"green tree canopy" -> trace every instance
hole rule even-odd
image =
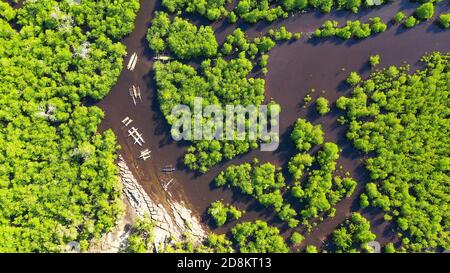
[[[366,219],[359,213],[353,213],[343,224],[332,233],[332,240],[334,251],[339,252],[358,252],[362,250],[370,251],[369,246],[366,244],[372,241],[377,237],[370,231],[370,222]]]
[[[87,250],[91,239],[98,238],[113,227],[122,210],[120,198],[121,191],[115,164],[116,139],[112,132],[97,133],[97,127],[104,115],[99,108],[82,106],[82,100],[103,98],[115,83],[122,68],[122,59],[125,54],[125,47],[118,41],[133,29],[133,24],[140,1],[115,1],[114,6],[107,0],[74,2],[65,1],[41,0],[24,2],[21,8],[13,10],[4,1],[0,2],[0,61],[2,65],[0,72],[0,98],[2,106],[0,110],[0,179],[0,252],[57,252],[66,250],[66,244],[71,241],[79,241],[83,250]],[[16,32],[3,18],[10,20],[14,18],[20,31]]]
[[[289,251],[289,249],[284,241],[283,237],[280,236],[278,228],[274,227],[270,227],[267,223],[259,220],[254,221],[256,222],[247,222],[236,225],[231,231],[233,238],[236,242],[241,253],[285,253]]]
[[[356,148],[368,153],[373,152],[375,156],[367,160],[366,166],[370,173],[371,182],[366,187],[367,200],[361,200],[365,203],[369,202],[373,206],[382,208],[387,215],[386,219],[392,219],[396,224],[398,233],[402,240],[404,249],[419,251],[441,247],[446,248],[450,244],[448,216],[449,212],[447,199],[450,193],[448,172],[450,164],[448,159],[450,148],[447,140],[450,128],[448,117],[449,109],[448,98],[450,90],[448,83],[449,71],[449,54],[434,53],[422,58],[425,68],[411,73],[407,66],[398,68],[394,66],[373,74],[359,86],[355,87],[350,98],[342,97],[337,102],[338,107],[346,111],[349,124],[347,136],[354,144]]]

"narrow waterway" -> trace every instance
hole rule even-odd
[[[317,117],[312,106],[306,109],[302,107],[303,98],[312,88],[316,90],[312,95],[314,99],[322,95],[334,103],[338,97],[348,94],[349,90],[343,82],[351,71],[357,71],[366,77],[370,72],[368,61],[369,55],[378,54],[382,57],[380,67],[392,65],[400,65],[406,62],[415,65],[421,56],[427,52],[440,51],[444,52],[450,50],[450,32],[441,30],[431,22],[423,23],[410,30],[405,31],[397,26],[391,26],[385,33],[360,41],[352,41],[342,42],[334,39],[319,41],[303,39],[299,41],[279,45],[270,52],[269,72],[266,78],[266,98],[272,98],[282,105],[282,111],[280,123],[281,147],[275,152],[266,152],[254,151],[235,160],[220,164],[204,175],[198,175],[185,169],[182,163],[182,157],[187,146],[183,143],[173,142],[169,134],[169,129],[158,108],[152,70],[152,55],[144,38],[155,10],[159,9],[160,1],[148,0],[141,0],[141,8],[137,17],[135,30],[123,41],[127,47],[128,54],[124,62],[124,67],[117,84],[106,98],[97,104],[105,111],[105,118],[102,124],[102,130],[111,129],[116,133],[122,154],[133,172],[148,193],[156,200],[164,204],[169,193],[177,199],[185,202],[201,217],[211,202],[221,199],[247,211],[241,221],[252,220],[261,218],[278,225],[272,211],[263,209],[250,198],[233,194],[230,190],[214,189],[211,185],[212,179],[228,165],[249,161],[257,156],[262,162],[270,162],[283,167],[294,152],[294,147],[288,138],[293,124],[298,117],[305,117],[316,124],[321,124],[326,134],[326,140],[336,142],[343,150],[339,163],[359,182],[358,193],[368,180],[359,152],[355,151],[345,138],[345,127],[339,127],[336,122],[338,111],[333,111],[324,117]],[[284,25],[292,32],[310,32],[321,26],[327,19],[335,19],[341,22],[358,19],[365,23],[370,17],[380,16],[386,22],[401,10],[410,15],[418,4],[412,4],[407,0],[402,0],[377,9],[367,10],[356,15],[345,12],[335,12],[325,16],[320,13],[298,14],[270,25],[263,23],[245,27],[249,36],[253,37],[272,28]],[[318,245],[352,211],[358,210],[357,198],[359,194],[355,193],[352,197],[338,204],[336,217],[326,220],[306,239],[305,243]],[[385,242],[391,240],[393,235],[378,213],[373,210],[363,212],[372,222],[373,230],[378,236],[378,240]],[[213,23],[219,42],[234,28],[223,22]],[[134,144],[127,131],[133,125],[143,136],[145,143],[142,147]],[[140,86],[143,101],[134,105],[128,91],[131,85]],[[138,62],[133,73],[125,68],[134,51],[138,56]],[[140,151],[146,149],[152,150],[152,158],[146,161],[139,160]],[[171,175],[164,175],[161,171],[162,167],[171,164],[178,170]],[[126,129],[121,122],[127,116],[134,122]],[[439,10],[449,10],[448,3],[441,3]],[[173,179],[166,192],[162,187]],[[226,226],[217,231],[223,232],[230,228]],[[280,225],[284,232],[285,227]]]

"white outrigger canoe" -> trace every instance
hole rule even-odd
[[[138,59],[137,53],[133,53],[133,55],[131,57],[127,66],[127,69],[131,71],[134,71],[135,67],[137,63]]]

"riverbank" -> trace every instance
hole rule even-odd
[[[163,249],[168,242],[172,240],[177,241],[181,239],[184,234],[190,234],[193,243],[202,243],[207,234],[200,222],[185,205],[184,203],[175,201],[170,198],[166,201],[170,204],[170,209],[166,209],[161,203],[158,203],[151,199],[144,189],[138,182],[121,155],[119,155],[119,160],[118,165],[120,172],[120,181],[123,186],[123,202],[126,207],[124,217],[119,220],[114,230],[106,235],[92,248],[91,252],[118,252],[126,247],[127,238],[130,234],[130,228],[136,218],[141,217],[149,216],[155,225],[153,230],[154,234],[154,250]]]
[[[255,156],[263,162],[270,162],[279,166],[286,166],[288,160],[295,152],[289,137],[292,125],[298,117],[304,117],[316,124],[322,124],[326,140],[338,143],[343,152],[338,164],[343,166],[359,183],[356,193],[351,197],[338,204],[336,216],[325,220],[305,239],[304,244],[320,245],[327,237],[351,212],[360,210],[358,201],[358,197],[368,179],[363,162],[363,158],[352,147],[345,137],[346,127],[337,125],[336,121],[339,111],[334,111],[323,117],[318,116],[312,108],[302,108],[303,97],[313,89],[317,90],[313,97],[324,96],[333,104],[338,97],[348,94],[350,90],[343,82],[351,71],[357,71],[366,77],[371,71],[367,63],[369,56],[376,54],[381,56],[380,68],[392,65],[401,65],[405,61],[414,65],[420,57],[427,52],[448,49],[448,35],[430,22],[421,24],[409,31],[393,26],[383,33],[362,41],[342,41],[331,39],[324,41],[307,41],[303,39],[294,43],[284,43],[274,48],[271,52],[269,62],[269,72],[266,78],[266,98],[272,98],[282,106],[280,121],[281,147],[274,153],[254,151],[229,162],[221,163],[205,174],[198,175],[185,169],[181,160],[186,148],[183,143],[173,142],[169,134],[170,131],[159,110],[152,72],[153,60],[145,39],[145,35],[155,10],[160,9],[155,1],[141,1],[141,9],[136,20],[135,31],[124,40],[129,53],[125,61],[125,66],[134,52],[138,54],[138,61],[134,72],[124,69],[117,84],[105,100],[98,104],[106,113],[102,129],[112,128],[116,134],[125,160],[141,185],[151,198],[162,203],[167,210],[171,206],[164,201],[171,194],[176,201],[184,201],[186,206],[198,217],[206,211],[211,202],[221,199],[247,212],[240,221],[266,220],[272,225],[279,225],[287,238],[289,230],[281,225],[272,211],[263,209],[250,198],[243,197],[229,190],[217,189],[211,186],[211,182],[217,174],[227,166],[251,161]],[[294,15],[285,20],[281,20],[269,25],[265,23],[259,23],[252,26],[245,26],[247,35],[254,37],[270,29],[285,25],[289,31],[308,33],[319,27],[327,20],[337,20],[341,23],[348,19],[366,21],[371,17],[378,16],[387,21],[399,10],[404,10],[408,13],[413,12],[415,3],[401,1],[355,14],[341,11],[324,14],[313,12]],[[363,210],[364,216],[371,220],[373,229],[381,243],[389,242],[393,236],[389,227],[376,210]],[[133,124],[143,135],[146,142],[145,147],[141,148],[133,143],[120,122],[126,117],[133,119]],[[219,42],[236,27],[223,22],[214,22],[213,25]],[[135,106],[128,92],[130,85],[136,85],[141,87],[143,101]],[[165,190],[164,185],[168,178],[160,170],[166,165],[173,165],[178,169],[168,179],[174,179],[170,187]],[[152,159],[145,161],[138,159],[141,149],[152,149]],[[214,231],[221,233],[228,231],[231,225],[227,225]],[[200,18],[194,18],[195,22],[207,23]]]

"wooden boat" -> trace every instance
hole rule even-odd
[[[164,166],[161,171],[164,172],[168,173],[176,171],[176,168],[172,167],[174,166],[168,165],[166,166]]]

